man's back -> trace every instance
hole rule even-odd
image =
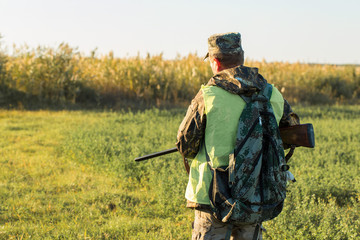
[[[209,200],[208,191],[209,185],[212,179],[210,169],[206,166],[207,162],[205,150],[205,143],[208,155],[214,168],[222,166],[227,166],[229,163],[229,155],[234,149],[236,137],[236,133],[240,116],[246,104],[244,100],[238,95],[233,93],[241,91],[241,82],[234,77],[231,73],[236,72],[232,69],[228,70],[224,70],[223,76],[227,76],[227,79],[215,78],[210,80],[206,86],[202,86],[201,91],[202,99],[198,99],[204,102],[196,104],[204,106],[204,113],[206,116],[206,127],[202,145],[199,148],[199,152],[192,161],[189,181],[185,196],[190,201],[201,204],[210,204]],[[271,99],[271,103],[273,107],[278,124],[283,112],[284,101],[279,91],[275,87]],[[261,86],[265,86],[266,81],[259,75],[247,75],[249,82],[250,78],[254,78],[253,82],[262,82]],[[242,66],[240,68],[249,70],[249,68]],[[221,80],[221,87],[215,85],[220,82]],[[257,71],[255,68],[253,71]],[[184,131],[181,132],[186,134]]]
[[[226,236],[229,240],[231,232],[234,239],[252,239],[252,235],[261,238],[260,227],[252,224],[235,226],[231,231],[228,225],[223,223],[215,218],[210,210],[209,189],[210,184],[213,179],[211,168],[221,166],[225,167],[229,165],[229,155],[234,149],[239,118],[246,104],[240,95],[258,93],[268,85],[265,79],[258,73],[257,69],[243,66],[244,58],[244,52],[241,46],[241,37],[239,33],[229,33],[225,34],[216,34],[208,38],[209,53],[205,56],[210,58],[210,65],[214,73],[208,84],[201,88],[189,107],[186,115],[179,128],[177,146],[179,151],[184,157],[192,159],[186,195],[189,207],[195,208],[195,217],[193,235],[193,239],[222,239]],[[297,115],[293,114],[290,107],[277,89],[274,87],[270,100],[277,124],[293,125],[299,123]]]

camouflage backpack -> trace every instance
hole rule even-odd
[[[256,92],[250,96],[241,95],[246,105],[240,117],[238,127],[234,152],[229,155],[229,166],[216,168],[212,168],[213,178],[210,187],[209,194],[213,215],[222,222],[227,222],[231,224],[251,224],[260,223],[272,219],[279,215],[282,210],[285,197],[286,197],[286,172],[288,169],[284,157],[284,151],[282,141],[279,130],[270,101],[273,86],[267,83],[265,88],[257,94]],[[208,162],[210,162],[208,155],[207,157]]]

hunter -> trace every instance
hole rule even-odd
[[[244,52],[242,48],[240,32],[217,34],[208,37],[208,52],[205,58],[208,58],[214,75],[199,91],[193,99],[179,128],[177,138],[177,147],[182,156],[192,160],[190,167],[189,179],[185,195],[187,202],[187,207],[195,209],[195,218],[193,224],[192,240],[209,239],[225,239],[225,235],[229,235],[229,224],[215,218],[210,206],[209,187],[213,177],[209,164],[213,167],[229,165],[229,154],[234,150],[239,120],[246,103],[239,93],[249,90],[256,93],[263,91],[268,84],[266,80],[258,72],[257,68],[244,66]],[[276,87],[272,86],[270,102],[278,126],[285,127],[299,124],[299,118],[292,110],[290,106]],[[262,239],[262,232],[264,228],[258,224],[231,225],[231,239]]]

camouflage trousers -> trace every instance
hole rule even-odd
[[[192,240],[224,240],[226,234],[228,230],[228,225],[221,222],[213,217],[209,211],[205,210],[195,210],[195,218],[193,226]],[[253,240],[256,224],[252,225],[244,225],[238,226],[234,225],[232,231],[231,240]],[[262,240],[262,227],[259,232],[259,236],[254,239]]]

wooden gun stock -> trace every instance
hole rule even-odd
[[[314,132],[312,124],[307,123],[309,124],[304,124],[292,126],[288,127],[280,128],[280,134],[284,144],[297,147],[301,146],[305,147],[314,148],[315,144]],[[178,151],[176,147],[170,149],[159,152],[154,153],[136,158],[135,161],[142,161]]]
[[[307,124],[296,125],[288,127],[280,128],[280,134],[284,144],[291,145],[297,147],[301,146],[305,147],[314,148],[315,146],[315,142],[313,126],[313,125],[309,123]]]

